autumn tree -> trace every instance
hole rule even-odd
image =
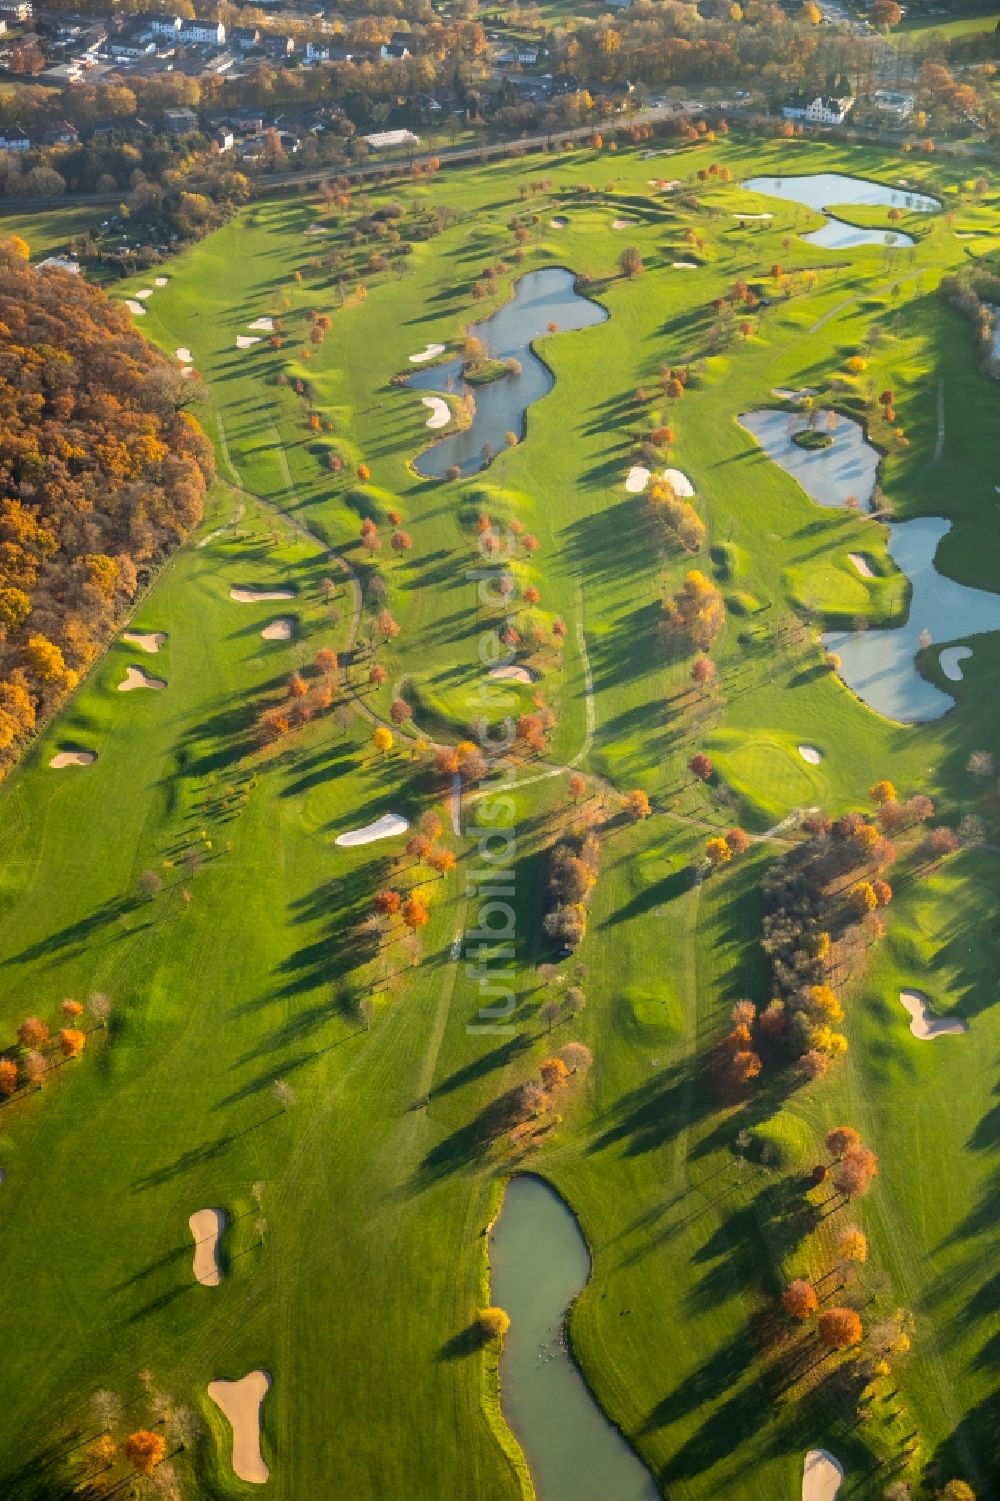
[[[628,246],[621,251],[618,258],[618,267],[621,275],[631,280],[643,273],[644,265],[639,250],[636,246]]]
[[[851,1225],[844,1228],[838,1237],[837,1244],[837,1255],[841,1261],[859,1264],[866,1262],[868,1253],[868,1245],[867,1238],[862,1230],[856,1225]]]
[[[372,743],[376,751],[385,756],[392,750],[394,743],[394,737],[391,731],[385,726],[378,726],[372,737]]]
[[[704,753],[697,753],[688,764],[688,768],[695,777],[704,782],[710,781],[714,773],[714,765],[710,758]]]
[[[42,1049],[50,1042],[50,1033],[47,1024],[37,1017],[28,1017],[17,1029],[17,1040],[24,1049]]]
[[[788,1284],[782,1294],[782,1304],[788,1315],[802,1322],[818,1311],[818,1299],[813,1285],[805,1279],[797,1279]]]
[[[828,1152],[835,1161],[840,1161],[851,1150],[860,1146],[861,1142],[860,1134],[853,1128],[848,1126],[838,1126],[829,1131],[823,1140]]]
[[[16,1092],[18,1085],[18,1070],[17,1065],[13,1060],[6,1058],[0,1058],[0,1096],[8,1098]]]
[[[860,1343],[862,1336],[862,1326],[860,1317],[854,1309],[843,1307],[833,1307],[820,1313],[817,1323],[817,1333],[822,1343],[832,1350],[849,1348]]]
[[[144,1475],[151,1475],[156,1466],[160,1464],[166,1455],[166,1443],[162,1436],[149,1430],[141,1429],[129,1435],[124,1444],[124,1453],[129,1462],[138,1473]]]
[[[637,821],[650,817],[652,811],[649,797],[643,789],[635,789],[626,795],[625,806],[629,817]]]
[[[424,902],[420,897],[413,895],[403,902],[401,909],[401,914],[404,922],[411,931],[415,931],[429,923],[429,912]]]
[[[477,1322],[480,1335],[484,1342],[500,1344],[510,1327],[510,1318],[504,1310],[494,1305],[480,1310]]]

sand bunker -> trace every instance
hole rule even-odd
[[[190,350],[185,346],[180,346],[175,351],[175,355],[178,361],[185,365],[189,365],[193,363],[193,356]]]
[[[136,299],[144,302],[153,295],[153,288],[145,288],[140,290],[139,290],[134,294]]]
[[[735,213],[735,217],[739,220],[744,221],[765,221],[773,219],[773,214],[769,212],[762,212],[760,213]]]
[[[138,647],[148,654],[156,654],[160,648],[169,639],[166,632],[157,632],[143,633],[127,631],[123,633],[123,640]]]
[[[799,744],[798,751],[802,759],[810,765],[819,765],[823,759],[822,754],[819,749],[814,746],[806,744]]]
[[[650,479],[650,470],[642,465],[633,465],[629,471],[625,481],[625,488],[628,493],[640,493],[644,490]]]
[[[168,283],[168,278],[164,276],[159,276],[153,279],[155,287],[160,288],[165,287]]]
[[[697,263],[686,261],[675,261],[671,263],[673,269],[689,269],[693,270],[698,269]]]
[[[520,666],[511,665],[492,668],[488,674],[491,679],[511,681],[526,684],[530,684],[537,680],[538,675],[531,670]]]
[[[282,600],[290,600],[295,598],[294,591],[286,589],[266,590],[260,590],[234,587],[229,590],[231,600],[242,603],[255,603]]]
[[[62,769],[72,766],[87,766],[93,764],[97,759],[96,753],[80,750],[59,752],[50,759],[49,766],[54,769]]]
[[[809,1450],[805,1456],[803,1469],[802,1492],[802,1501],[835,1501],[844,1477],[844,1470],[840,1462],[826,1450]]]
[[[145,315],[146,310],[142,302],[134,298],[126,298],[125,304],[134,316],[140,316]]]
[[[557,216],[550,220],[550,227],[554,229],[560,230],[567,227],[568,221],[565,217]]]
[[[664,473],[663,477],[673,490],[676,495],[681,498],[692,498],[695,493],[693,486],[689,478],[681,471],[669,467]]]
[[[815,388],[808,387],[798,388],[790,388],[780,387],[772,389],[772,394],[779,399],[798,402],[816,393]]]
[[[637,221],[619,218],[612,221],[612,230],[623,230],[634,226]]]
[[[193,1263],[193,1272],[197,1281],[204,1286],[216,1286],[220,1284],[222,1276],[219,1260],[219,1241],[225,1226],[225,1214],[216,1208],[205,1208],[192,1213],[188,1222],[195,1244]]]
[[[329,231],[327,227],[317,223],[313,223],[304,230],[303,234],[307,236],[314,236],[327,235]]]
[[[963,671],[960,663],[972,656],[972,651],[969,647],[960,646],[943,649],[939,655],[939,664],[945,677],[951,681],[957,682],[963,680]]]
[[[237,335],[235,340],[236,348],[240,350],[248,349],[262,341],[260,335]]]
[[[286,641],[292,638],[294,626],[294,620],[289,617],[282,617],[273,621],[263,628],[260,633],[261,637],[266,640],[275,640]]]
[[[167,687],[167,681],[148,676],[141,667],[130,665],[127,669],[126,676],[117,686],[119,692],[128,692],[138,689],[148,689],[161,690]]]
[[[860,576],[870,579],[876,577],[867,559],[861,554],[852,552],[847,555]]]
[[[426,362],[435,358],[444,352],[446,345],[439,343],[428,343],[424,350],[409,356],[409,363],[420,364]]]
[[[268,1373],[258,1369],[238,1381],[217,1380],[208,1384],[207,1393],[231,1424],[233,1433],[232,1467],[237,1477],[251,1483],[264,1484],[269,1476],[269,1470],[262,1456],[260,1448],[261,1408],[271,1383]]]
[[[344,833],[336,838],[335,844],[342,847],[355,847],[403,833],[408,829],[409,823],[407,819],[395,814],[386,814],[364,827]]]
[[[929,999],[922,991],[908,989],[900,991],[900,1000],[911,1017],[910,1026],[911,1033],[920,1040],[930,1040],[943,1035],[961,1035],[969,1032],[968,1024],[962,1019],[955,1017],[934,1017]]]
[[[447,425],[451,417],[451,413],[448,404],[443,398],[435,397],[422,397],[422,404],[429,409],[431,414],[425,424],[428,429],[438,429]]]
[[[248,327],[252,330],[263,332],[273,332],[274,325],[272,316],[262,316],[249,323]]]

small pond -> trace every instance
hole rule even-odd
[[[860,229],[829,214],[828,206],[896,207],[906,212],[933,212],[941,207],[939,200],[928,195],[850,175],[835,173],[782,177],[768,176],[749,179],[742,184],[747,190],[799,204],[824,214],[828,221],[818,230],[803,236],[806,242],[830,249],[847,249],[862,245],[885,245],[887,234],[892,234],[894,246],[913,246],[914,239],[888,225],[883,229]]]
[[[471,326],[469,333],[481,341],[486,357],[499,360],[514,358],[521,364],[521,373],[469,388],[462,379],[462,358],[414,372],[407,382],[411,388],[455,394],[473,391],[476,407],[471,427],[437,441],[414,459],[415,470],[428,478],[442,478],[449,468],[458,467],[464,477],[480,471],[490,462],[483,449],[491,455],[503,449],[508,431],[524,437],[526,409],[552,389],[555,380],[547,365],[532,351],[532,341],[546,334],[551,322],[562,332],[581,329],[603,322],[609,317],[605,308],[576,292],[574,274],[559,266],[527,273],[514,284],[514,297],[485,321]]]
[[[952,523],[941,517],[925,517],[899,523],[887,523],[889,553],[912,586],[908,615],[905,625],[854,632],[827,632],[822,638],[825,645],[841,657],[840,677],[860,699],[877,712],[906,724],[940,718],[954,706],[952,697],[921,676],[915,663],[924,631],[937,644],[1000,629],[1000,595],[963,585],[939,572],[934,561],[939,545]],[[839,415],[831,448],[807,452],[791,442],[791,432],[804,426],[802,418],[771,409],[742,414],[740,421],[753,434],[765,453],[799,481],[810,497],[823,506],[841,505],[853,494],[863,506],[870,500],[877,474],[878,455],[868,443],[859,424]]]
[[[596,1403],[569,1350],[565,1330],[565,1313],[590,1276],[590,1255],[574,1215],[562,1199],[540,1178],[519,1174],[508,1183],[500,1216],[492,1233],[490,1252],[492,1302],[508,1311],[511,1322],[500,1360],[502,1410],[529,1463],[539,1501],[659,1501],[660,1491],[639,1458]]]

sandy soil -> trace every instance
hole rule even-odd
[[[157,632],[143,633],[127,631],[123,633],[123,640],[138,647],[148,654],[156,654],[160,648],[168,640],[168,634],[164,632]]]
[[[254,603],[278,600],[288,600],[296,598],[294,592],[286,589],[266,590],[260,590],[234,587],[229,590],[231,600],[242,603]]]
[[[803,1469],[802,1492],[802,1501],[834,1501],[844,1478],[844,1468],[837,1459],[826,1450],[809,1450],[805,1456]]]
[[[273,640],[286,641],[292,638],[294,626],[294,621],[288,617],[281,617],[276,619],[263,628],[260,633],[262,638],[269,641]]]
[[[815,746],[801,743],[798,747],[798,751],[802,759],[810,765],[819,765],[823,759],[822,754]]]
[[[144,302],[153,295],[154,288],[145,288],[137,291],[134,295],[137,300]]]
[[[342,847],[355,847],[403,833],[409,828],[409,821],[397,814],[388,814],[358,829],[346,832],[336,838],[335,844]]]
[[[447,402],[443,398],[435,397],[422,397],[422,404],[429,409],[431,414],[425,424],[428,429],[439,429],[447,425],[451,417],[451,412]]]
[[[409,356],[409,363],[419,364],[426,362],[435,358],[444,352],[446,345],[439,343],[429,343],[425,346],[424,350]]]
[[[93,764],[97,759],[96,753],[85,751],[64,751],[56,754],[49,760],[49,766],[54,769],[63,769],[70,766],[87,766]]]
[[[947,679],[957,682],[963,680],[963,671],[960,663],[972,657],[972,651],[969,647],[959,646],[946,648],[941,651],[939,657],[939,662],[942,672]]]
[[[193,1263],[193,1272],[197,1281],[204,1286],[216,1286],[220,1284],[222,1276],[219,1260],[219,1241],[225,1225],[225,1213],[212,1207],[193,1212],[188,1222],[195,1244]]]
[[[148,676],[142,668],[132,665],[127,668],[126,676],[117,686],[118,692],[128,692],[138,689],[146,689],[161,690],[167,687],[167,681]]]
[[[550,220],[550,227],[554,229],[560,230],[567,227],[568,221],[565,217],[557,216]]]
[[[125,299],[125,304],[134,316],[145,316],[146,310],[142,302],[132,298]]]
[[[613,230],[623,230],[634,226],[636,221],[618,218],[612,221],[612,226]]]
[[[494,667],[487,675],[492,679],[511,681],[526,684],[530,684],[537,680],[537,674],[526,668],[514,665]]]
[[[185,365],[189,365],[193,363],[193,356],[190,350],[186,346],[182,346],[175,349],[175,355],[178,361]]]
[[[628,493],[634,494],[641,493],[646,487],[650,478],[650,470],[642,465],[633,465],[630,469],[625,481],[625,488]]]
[[[943,1035],[961,1035],[969,1032],[968,1024],[959,1017],[935,1017],[928,998],[923,992],[909,989],[900,991],[900,1001],[911,1017],[910,1026],[911,1033],[920,1040],[930,1040]]]
[[[681,471],[669,467],[664,473],[664,479],[670,484],[676,495],[682,498],[692,498],[695,493],[694,488],[689,478]]]
[[[155,287],[160,288],[164,287],[168,284],[169,278],[163,276],[159,276],[153,279]]]
[[[269,1375],[259,1368],[238,1381],[217,1380],[208,1384],[207,1392],[229,1421],[233,1429],[232,1467],[237,1477],[251,1483],[264,1484],[270,1475],[260,1449],[261,1408],[271,1383]]]
[[[861,554],[852,552],[848,554],[849,559],[857,571],[862,577],[870,579],[876,577],[867,559]]]
[[[270,333],[273,332],[273,318],[269,316],[262,316],[247,324],[251,330]]]
[[[245,350],[250,348],[262,341],[260,336],[248,335],[237,335],[235,341],[236,348],[239,350]]]

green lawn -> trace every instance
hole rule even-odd
[[[338,712],[264,756],[250,738],[258,704],[322,644],[344,647],[350,596],[322,604],[325,552],[255,502],[234,529],[176,559],[141,608],[142,625],[168,631],[161,695],[114,691],[131,653],[117,644],[0,797],[0,1010],[5,1026],[97,988],[116,998],[116,1024],[41,1094],[0,1111],[7,1254],[0,1313],[7,1340],[0,1475],[88,1431],[86,1396],[100,1385],[136,1399],[140,1369],[201,1412],[209,1433],[180,1464],[193,1497],[241,1496],[206,1382],[268,1369],[264,1448],[273,1497],[517,1498],[521,1485],[497,1424],[491,1362],[454,1344],[485,1296],[483,1234],[512,1152],[483,1145],[473,1126],[488,1103],[574,1035],[594,1049],[595,1067],[529,1164],[552,1178],[579,1215],[595,1260],[571,1327],[587,1379],[673,1498],[767,1501],[799,1495],[803,1451],[826,1444],[849,1468],[851,1496],[876,1498],[905,1429],[868,1425],[816,1394],[775,1398],[759,1333],[783,1276],[827,1268],[830,1237],[789,1232],[825,1128],[849,1118],[874,1141],[883,1171],[857,1213],[872,1240],[869,1285],[876,1313],[912,1308],[918,1333],[899,1382],[926,1462],[987,1489],[995,1471],[997,1307],[990,1255],[996,1179],[995,852],[969,852],[898,893],[886,939],[848,1000],[849,1059],[807,1090],[768,1080],[743,1103],[722,1107],[704,1072],[733,1001],[770,998],[760,939],[759,877],[782,846],[767,841],[702,885],[689,872],[714,826],[765,830],[800,805],[860,806],[878,776],[933,796],[950,822],[974,806],[997,839],[988,793],[963,770],[970,751],[996,744],[998,639],[977,637],[950,716],[907,728],[870,714],[831,673],[793,610],[889,618],[906,594],[878,525],[854,513],[819,509],[757,449],[737,418],[780,386],[827,385],[863,347],[876,388],[892,387],[909,446],[887,457],[881,480],[898,517],[943,513],[954,521],[938,561],[962,581],[1000,589],[993,535],[999,418],[992,385],[976,372],[973,331],[935,293],[942,272],[963,262],[969,246],[934,215],[913,256],[889,268],[879,247],[833,256],[796,238],[815,218],[779,202],[766,226],[737,227],[733,212],[761,206],[737,186],[702,188],[699,214],[648,188],[654,172],[686,179],[715,159],[743,175],[844,170],[927,186],[984,236],[997,225],[997,196],[976,203],[949,166],[838,146],[731,139],[650,163],[634,150],[465,169],[368,194],[369,207],[448,208],[449,227],[413,248],[404,274],[371,272],[334,221],[348,270],[344,302],[321,239],[302,233],[324,210],[299,197],[262,203],[170,264],[139,325],[168,351],[189,348],[202,378],[195,407],[219,448],[216,526],[231,513],[237,483],[336,548],[363,574],[360,515],[400,511],[414,549],[378,555],[400,636],[380,652],[389,680],[367,700],[384,714],[399,683],[433,736],[460,740],[478,714],[479,636],[493,622],[470,577],[478,511],[523,522],[541,544],[518,578],[540,588],[539,621],[566,620],[566,645],[536,658],[558,722],[547,758],[650,793],[653,818],[607,826],[582,962],[587,1010],[550,1037],[541,1024],[545,850],[573,818],[561,774],[516,791],[515,1036],[505,1043],[469,1030],[482,996],[452,943],[475,923],[465,875],[477,862],[475,838],[445,836],[461,857],[454,876],[426,881],[432,913],[421,964],[390,977],[366,962],[357,925],[386,881],[413,882],[396,840],[345,852],[333,837],[390,810],[415,818],[447,793],[400,748],[377,762],[366,719]],[[498,302],[516,273],[509,220],[535,211],[522,267],[570,265],[611,315],[604,324],[540,341],[556,387],[529,412],[527,439],[470,482],[434,484],[410,467],[428,436],[419,392],[389,382],[429,340],[450,344],[491,307],[470,289],[499,260]],[[657,643],[658,602],[694,562],[744,599],[715,650],[720,685],[699,704]],[[665,549],[625,481],[635,433],[663,419],[678,431],[671,461],[691,477],[712,550],[694,559]],[[774,300],[750,338],[706,354],[712,301],[739,279],[767,283],[772,263],[819,273],[815,290]],[[210,1204],[230,1215],[221,1288],[193,1284],[187,1215]],[[918,1044],[896,992],[921,980],[939,1008],[968,1018],[970,1036]],[[294,585],[294,605],[236,605],[229,587]],[[653,395],[661,363],[693,367],[687,393],[673,406]],[[260,315],[280,318],[284,348],[234,346]],[[92,768],[50,772],[47,757],[63,742],[99,752]],[[277,612],[299,617],[294,642],[263,644],[257,632]],[[329,446],[372,469],[367,486],[328,470]],[[634,242],[646,269],[633,283],[616,276],[617,254]],[[685,768],[704,747],[722,780],[706,789]],[[677,272],[692,226],[706,239],[696,272]],[[161,871],[164,892],[140,901],[136,882],[146,867]],[[845,561],[850,550],[868,555],[881,577],[863,582]],[[308,342],[310,309],[333,319],[323,344]],[[769,1148],[765,1161],[733,1150],[741,1130]],[[269,1092],[280,1076],[298,1096],[283,1114]],[[369,1030],[356,1009],[370,984],[378,1000]],[[3,1494],[48,1496],[22,1475]],[[552,187],[521,202],[518,187],[546,176]],[[193,875],[180,861],[193,845],[204,858]]]

